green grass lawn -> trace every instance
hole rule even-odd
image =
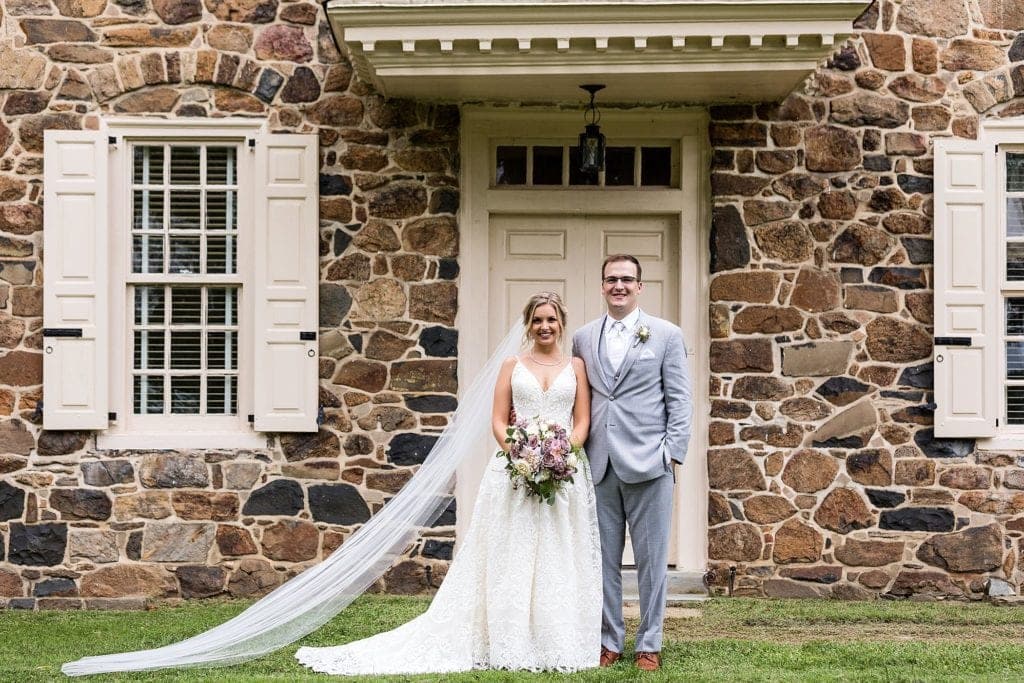
[[[702,604],[699,617],[667,620],[663,672],[641,676],[626,660],[612,668],[565,676],[488,671],[452,676],[393,677],[388,680],[516,681],[539,680],[606,681],[637,679],[656,681],[991,681],[1024,680],[1024,609],[960,603],[846,602],[794,600],[715,599]],[[245,608],[242,602],[202,603],[138,612],[0,612],[0,681],[64,681],[59,664],[81,656],[145,648],[171,643],[222,622]],[[301,641],[306,645],[339,644],[393,627],[420,613],[428,603],[427,599],[365,596],[321,629]],[[229,668],[176,670],[87,678],[81,680],[214,681],[300,681],[332,678],[310,673],[293,660],[295,644],[260,660]]]

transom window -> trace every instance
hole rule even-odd
[[[494,168],[493,185],[542,188],[591,186],[598,187],[646,187],[655,188],[678,186],[678,160],[677,145],[652,141],[634,144],[607,146],[605,170],[599,173],[584,173],[579,170],[579,153],[575,142],[536,141],[531,143],[497,144],[493,150]]]
[[[131,270],[127,282],[134,311],[132,321],[132,408],[134,415],[236,415],[238,410],[239,300],[242,281],[238,274],[238,145],[219,142],[201,143],[136,143],[132,150]]]

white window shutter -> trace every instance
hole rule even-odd
[[[43,429],[105,429],[108,425],[108,371],[109,323],[107,294],[109,209],[108,149],[106,136],[97,131],[68,131],[46,130],[44,140],[44,306],[43,311],[44,343]]]
[[[254,427],[257,431],[278,432],[317,432],[318,394],[318,289],[319,285],[318,136],[286,134],[262,134],[256,140],[254,234]]]
[[[934,330],[935,435],[942,437],[985,437],[994,435],[1001,404],[1002,373],[999,366],[1000,322],[1000,248],[1001,232],[997,223],[997,173],[995,147],[983,140],[976,141],[947,139],[935,141],[934,248]]]

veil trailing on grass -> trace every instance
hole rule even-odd
[[[522,346],[524,325],[516,323],[462,397],[455,414],[414,476],[382,509],[353,534],[328,559],[296,576],[224,624],[175,644],[149,650],[89,657],[63,665],[62,672],[70,676],[179,667],[226,666],[264,655],[297,640],[330,620],[377,580],[418,536],[423,528],[432,524],[451,502],[451,489],[457,465],[467,457],[486,457],[491,436],[491,408],[494,387],[503,361]]]

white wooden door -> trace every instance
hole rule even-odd
[[[678,467],[670,565],[699,576],[707,562],[706,519],[707,500],[706,451],[708,370],[704,354],[696,359],[692,350],[707,347],[708,232],[705,113],[680,111],[608,111],[601,122],[610,145],[634,148],[635,167],[612,182],[609,171],[597,185],[581,183],[572,168],[571,148],[579,126],[578,112],[464,108],[462,130],[462,188],[460,254],[459,377],[474,377],[531,295],[544,289],[560,293],[570,313],[564,351],[569,352],[573,331],[604,313],[600,267],[606,254],[631,253],[642,262],[645,286],[639,302],[644,311],[680,324],[687,340],[694,391],[694,423],[686,465]],[[459,512],[471,509],[487,457],[460,464],[455,485]],[[645,184],[647,153],[652,150],[663,153],[660,181]],[[466,532],[469,514],[457,515],[457,540]]]
[[[492,346],[504,337],[513,321],[519,318],[526,300],[539,291],[554,291],[562,297],[570,316],[565,337],[565,351],[569,353],[572,334],[584,324],[604,314],[605,306],[601,291],[601,264],[607,255],[626,252],[637,257],[642,263],[644,287],[640,300],[641,308],[648,313],[678,323],[679,275],[679,220],[677,215],[624,216],[616,215],[494,214],[490,218],[490,261],[492,265],[489,286],[489,341]]]
[[[561,296],[570,316],[563,339],[564,353],[571,353],[571,336],[580,326],[606,313],[601,288],[601,263],[610,254],[628,253],[637,257],[642,265],[644,286],[639,303],[645,312],[678,323],[680,268],[678,215],[623,216],[614,215],[493,214],[490,218],[490,250],[491,274],[489,311],[500,313],[489,318],[489,344],[493,347],[505,336],[512,322],[520,317],[525,301],[536,292],[553,291]],[[623,565],[633,565],[632,546],[627,538]]]

